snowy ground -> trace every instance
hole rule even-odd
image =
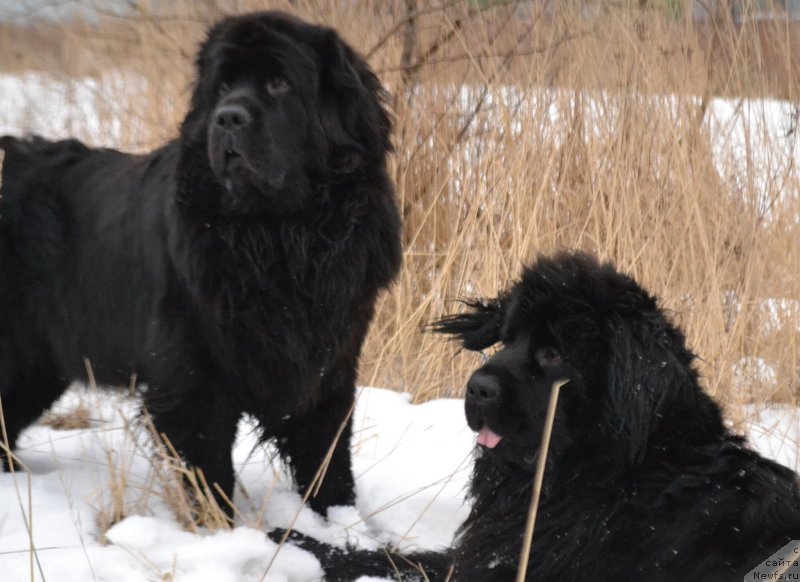
[[[234,454],[240,482],[235,501],[242,514],[235,529],[213,533],[184,531],[159,495],[145,434],[129,425],[135,414],[135,402],[104,393],[75,387],[53,408],[59,415],[81,407],[90,410],[90,428],[58,431],[38,423],[24,433],[18,455],[33,473],[0,474],[0,571],[4,582],[44,581],[71,582],[105,581],[112,582],[178,581],[195,582],[296,582],[316,580],[322,575],[313,556],[286,545],[267,571],[277,547],[263,533],[275,526],[286,526],[297,516],[295,528],[336,544],[355,539],[364,547],[399,543],[402,548],[439,548],[447,545],[469,510],[463,499],[474,436],[464,423],[461,400],[453,399],[410,405],[408,395],[380,389],[364,389],[360,392],[353,443],[358,506],[335,510],[329,523],[304,507],[279,464],[271,460],[270,450],[256,446],[249,423],[243,421]],[[746,411],[751,421],[747,426],[753,445],[768,456],[797,469],[800,414],[796,409],[774,407]],[[111,505],[111,487],[123,474],[127,485],[124,501],[132,514],[101,535],[97,517]]]
[[[196,582],[303,581],[320,578],[319,566],[310,555],[285,545],[265,577],[265,573],[276,547],[263,533],[268,527],[288,525],[300,509],[295,528],[336,543],[355,536],[366,547],[387,543],[434,548],[446,546],[469,509],[463,502],[463,490],[469,471],[473,436],[465,424],[460,400],[440,400],[412,406],[407,395],[379,389],[363,389],[356,410],[353,444],[358,506],[337,509],[328,524],[308,509],[301,509],[301,500],[277,462],[272,462],[269,450],[256,446],[250,425],[243,421],[234,454],[240,484],[235,501],[243,516],[233,531],[188,533],[180,528],[172,512],[154,492],[153,473],[145,436],[127,422],[135,417],[135,403],[100,392],[74,388],[53,409],[62,413],[82,406],[90,410],[91,428],[76,430],[55,430],[39,424],[26,431],[20,443],[19,457],[33,475],[0,473],[0,578],[6,582],[49,580],[57,582],[179,580]],[[102,542],[96,516],[111,504],[110,488],[122,472],[128,485],[125,502],[138,513],[112,526]],[[27,522],[32,522],[34,557],[32,564]],[[247,526],[263,523],[261,528]]]

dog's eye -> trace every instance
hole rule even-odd
[[[562,363],[561,355],[553,347],[546,347],[537,349],[534,355],[538,364],[543,368],[557,366]]]
[[[285,93],[290,88],[287,82],[282,76],[276,76],[267,80],[264,85],[265,89],[270,95],[275,96]]]

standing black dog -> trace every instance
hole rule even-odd
[[[61,394],[73,378],[86,378],[85,357],[101,383],[127,384],[133,372],[149,387],[144,396],[146,411],[185,459],[230,496],[234,485],[231,450],[239,417],[248,412],[258,419],[265,439],[274,437],[300,488],[307,488],[344,422],[321,490],[310,503],[317,510],[354,501],[349,442],[357,364],[378,293],[391,282],[401,265],[401,226],[386,165],[391,128],[381,84],[365,63],[332,29],[311,25],[282,13],[266,12],[227,18],[212,28],[197,57],[197,81],[179,137],[160,149],[142,156],[88,147],[76,141],[0,138],[5,153],[0,231],[0,393],[10,443]]]
[[[632,279],[583,254],[561,254],[536,262],[510,290],[492,301],[470,303],[471,311],[444,319],[434,329],[456,336],[468,350],[482,350],[500,342],[503,347],[473,374],[467,386],[466,415],[469,426],[478,433],[476,457],[469,495],[474,505],[452,548],[446,552],[402,555],[335,548],[296,533],[293,540],[320,557],[328,582],[353,581],[363,574],[422,581],[422,570],[431,582],[510,582],[516,578],[538,449],[552,382],[564,378],[570,381],[561,389],[527,576],[528,582],[612,582],[634,580],[653,582],[733,582],[794,539],[800,539],[800,495],[796,474],[746,448],[742,440],[725,429],[719,407],[701,390],[683,334],[669,322],[655,300]]]

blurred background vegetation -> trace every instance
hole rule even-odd
[[[394,288],[383,297],[362,361],[361,383],[409,391],[418,399],[457,394],[480,356],[458,352],[452,344],[420,332],[426,321],[460,308],[457,299],[474,295],[491,296],[514,279],[523,264],[540,253],[560,248],[582,248],[614,261],[646,284],[687,331],[708,390],[727,403],[797,402],[800,389],[800,185],[797,163],[800,158],[798,73],[800,0],[769,1],[685,0],[519,0],[223,0],[117,1],[0,0],[0,130],[37,131],[53,138],[73,134],[95,144],[143,152],[175,136],[191,90],[193,54],[209,23],[226,14],[259,9],[281,9],[335,28],[367,58],[393,96],[396,152],[391,161],[404,220],[405,266]]]

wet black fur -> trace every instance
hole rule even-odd
[[[197,58],[197,82],[178,138],[150,154],[136,155],[88,147],[77,141],[0,138],[5,153],[0,227],[0,392],[10,443],[77,378],[87,377],[83,359],[87,357],[99,382],[127,385],[133,372],[148,387],[143,400],[156,425],[188,461],[230,495],[235,484],[230,452],[238,420],[245,412],[257,417],[265,439],[273,437],[302,489],[308,486],[353,403],[357,363],[378,292],[389,284],[401,265],[400,223],[386,166],[391,126],[379,80],[332,29],[310,25],[282,13],[266,12],[227,18],[211,28]],[[347,421],[319,494],[310,503],[317,510],[354,501],[349,448],[351,422]],[[232,111],[249,121],[228,126],[222,111]]]
[[[446,318],[433,326],[439,332],[453,334],[465,346],[479,351],[499,342],[502,348],[474,373],[467,387],[466,412],[469,425],[477,431],[486,426],[505,438],[493,449],[478,448],[469,493],[473,507],[452,548],[442,552],[402,556],[330,547],[295,532],[291,539],[319,556],[330,581],[351,581],[364,574],[395,577],[396,566],[405,580],[422,580],[419,569],[409,564],[420,564],[432,582],[446,581],[450,566],[456,582],[507,582],[515,579],[531,492],[534,466],[552,381],[563,377],[570,381],[561,390],[527,576],[527,581],[608,582],[623,580],[728,582],[736,580],[800,534],[800,494],[795,473],[757,454],[724,427],[719,407],[699,387],[691,353],[680,330],[669,321],[654,298],[629,277],[583,254],[563,254],[537,260],[510,290],[491,302],[474,302],[468,312]]]

